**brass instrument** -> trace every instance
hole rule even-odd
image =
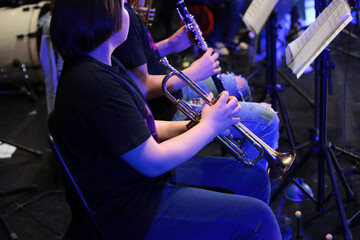
[[[147,27],[151,26],[152,23],[151,23],[154,19],[156,9],[155,8],[151,8],[152,4],[152,0],[132,0],[131,2],[130,0],[133,10],[139,15],[143,22]]]
[[[242,163],[247,167],[255,164],[263,157],[268,161],[270,173],[269,174],[270,178],[275,178],[279,177],[287,171],[291,166],[296,156],[296,152],[292,151],[284,153],[280,153],[272,149],[264,142],[260,139],[241,123],[232,126],[247,140],[255,146],[259,152],[258,156],[254,160],[250,160],[240,148],[236,141],[227,136],[218,135],[215,140],[219,142],[234,158]],[[164,57],[159,61],[164,65],[168,67],[172,72],[164,77],[162,84],[162,89],[167,98],[176,105],[179,110],[192,120],[192,124],[197,124],[200,120],[200,116],[187,102],[182,99],[176,99],[166,88],[167,81],[171,76],[175,75],[183,81],[203,99],[206,103],[210,105],[214,104],[214,101],[212,102],[207,99],[207,93],[194,82],[181,72],[177,71],[174,67],[170,65],[166,57]]]

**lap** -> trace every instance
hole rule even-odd
[[[168,184],[164,189],[163,194],[158,212],[147,235],[146,239],[214,239],[279,239],[280,233],[274,216],[268,205],[262,201],[251,197],[225,193],[190,187],[185,187]]]
[[[269,201],[270,193],[270,184],[267,172],[262,167],[257,165],[246,168],[243,164],[231,158],[219,157],[193,157],[193,158],[184,163],[176,168],[176,173],[173,181],[180,185],[188,185],[225,192],[235,193],[235,194],[254,197],[259,199],[267,203]]]

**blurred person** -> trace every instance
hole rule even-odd
[[[230,49],[241,50],[248,50],[248,44],[239,40],[238,37],[238,33],[243,23],[241,17],[245,12],[250,3],[248,0],[190,0],[189,2],[192,4],[202,4],[207,5],[212,4],[216,4],[216,8],[213,10],[215,17],[214,25],[210,33],[206,37],[209,46],[213,48],[215,52],[225,56],[230,54]]]

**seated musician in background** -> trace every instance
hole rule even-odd
[[[40,48],[39,53],[40,62],[43,72],[45,87],[46,98],[47,112],[49,114],[53,111],[54,107],[57,86],[60,75],[62,69],[63,61],[60,55],[54,50],[50,37],[50,27],[51,17],[47,19],[42,28],[42,32]]]
[[[214,14],[214,25],[211,31],[206,37],[208,43],[215,51],[221,55],[226,56],[230,54],[230,50],[248,50],[249,46],[246,42],[243,42],[238,39],[238,33],[241,27],[243,27],[243,22],[240,14],[244,14],[247,8],[251,2],[250,0],[187,0],[192,4],[202,4],[206,5],[213,4],[217,4],[213,10]]]
[[[159,62],[160,58],[169,54],[179,52],[186,49],[192,44],[185,26],[181,28],[169,38],[155,44],[149,32],[139,16],[132,9],[130,3],[125,4],[130,16],[130,25],[128,37],[126,41],[114,51],[113,55],[121,61],[128,70],[130,74],[148,100],[151,109],[156,119],[167,120],[173,119],[176,111],[176,106],[163,96],[161,84],[166,72],[165,68]],[[242,109],[240,116],[241,122],[255,134],[272,148],[276,150],[279,136],[278,128],[279,126],[279,119],[277,115],[270,106],[264,103],[260,103],[244,102],[240,102]],[[199,59],[195,61],[187,68],[181,71],[195,82],[199,82],[221,72],[218,59],[219,55],[209,48]],[[251,96],[249,87],[245,79],[231,74],[222,74],[223,83],[225,88],[233,95],[242,100],[249,100]],[[168,87],[169,91],[176,91],[175,97],[181,97],[182,93],[180,89],[185,86],[184,82],[174,76],[169,80]],[[254,146],[247,141],[243,141],[242,147],[251,159],[257,156],[258,152]],[[216,92],[214,85],[208,80],[201,84],[206,90],[210,90]],[[259,163],[266,169],[268,163],[263,158]],[[232,131],[235,138],[243,138],[240,134],[235,131]],[[191,92],[186,87],[183,92],[188,93],[186,97],[191,97]],[[175,116],[179,121],[179,113]]]
[[[237,115],[241,109],[236,98],[230,96],[226,91],[222,92],[216,104],[203,106],[201,122],[190,129],[186,128],[187,121],[154,121],[145,97],[122,65],[111,66],[111,55],[114,49],[125,41],[129,27],[129,16],[123,5],[123,1],[115,0],[64,0],[55,2],[51,25],[51,38],[55,47],[64,59],[64,63],[57,90],[54,114],[58,144],[69,158],[69,167],[81,187],[90,206],[96,212],[95,216],[107,239],[197,239],[265,239],[280,240],[281,236],[274,214],[266,203],[269,198],[269,181],[266,171],[258,165],[248,168],[233,159],[229,158],[214,161],[210,159],[202,162],[189,160],[215,137],[240,120]],[[74,199],[68,194],[67,199],[72,211],[72,220],[66,235],[65,239],[89,240],[100,239],[87,216],[82,214]],[[197,187],[181,186],[172,183],[174,177],[171,170],[186,162],[189,169],[199,173],[190,176]],[[229,193],[206,190],[201,187],[227,190]],[[213,99],[213,94],[208,94],[209,99]]]

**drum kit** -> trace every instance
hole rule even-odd
[[[42,26],[51,15],[51,1],[21,1],[1,1],[0,6],[0,84],[11,85],[19,85],[18,82],[24,82],[24,85],[15,90],[2,90],[0,93],[4,94],[19,93],[25,93],[36,101],[36,95],[32,87],[31,82],[42,81],[41,68],[39,58],[39,53],[42,31]]]

